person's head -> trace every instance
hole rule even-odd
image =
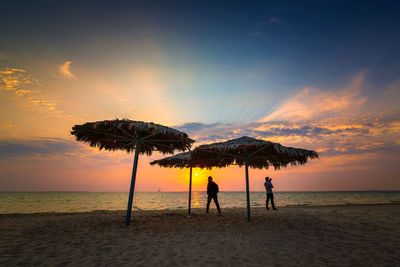
[[[208,178],[208,182],[211,182],[213,179],[210,175]]]
[[[265,179],[268,183],[269,180],[269,177],[267,177],[269,176],[265,177]]]

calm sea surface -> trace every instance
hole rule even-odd
[[[122,210],[126,209],[128,197],[128,193],[117,193],[107,192],[103,193],[95,192],[2,192],[0,195],[0,213],[25,213],[48,212],[79,212],[101,210]],[[396,203],[400,203],[400,191],[390,192],[381,192],[274,192],[276,206],[330,205],[341,204]],[[188,192],[136,192],[134,199],[134,209],[143,210],[186,209],[188,201]],[[219,199],[221,207],[245,207],[246,203],[246,199],[245,192],[219,192]],[[206,203],[206,192],[192,192],[192,208],[204,208]],[[265,206],[265,192],[250,192],[251,206]],[[210,208],[215,209],[213,202]]]

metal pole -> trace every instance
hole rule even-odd
[[[190,173],[189,188],[189,195],[188,208],[188,212],[190,215],[191,211],[191,199],[192,183],[192,167],[190,167]]]
[[[249,186],[249,178],[248,169],[247,154],[245,157],[245,166],[246,182],[246,189],[247,205],[247,216],[249,222],[251,220],[250,211],[250,203]]]
[[[125,224],[128,225],[130,224],[130,220],[132,207],[132,203],[133,199],[135,184],[137,167],[138,165],[138,161],[140,149],[140,141],[138,140],[136,144],[134,160],[133,168],[132,173],[131,183],[130,187],[130,191],[129,195],[128,204],[126,216],[126,220]]]

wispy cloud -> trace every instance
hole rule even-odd
[[[253,36],[258,36],[262,33],[259,31],[255,31],[249,35]]]
[[[269,23],[280,23],[280,19],[279,19],[276,17],[272,17],[269,19]]]
[[[121,151],[115,152],[108,152],[100,151],[96,148],[92,148],[86,145],[70,139],[47,137],[41,137],[43,138],[29,139],[0,139],[0,161],[6,162],[24,158],[28,162],[35,160],[49,159],[50,158],[61,161],[66,159],[71,160],[76,160],[81,162],[85,162],[88,166],[109,165],[121,163],[131,163],[131,155]]]
[[[54,111],[56,108],[56,103],[52,101],[45,99],[40,96],[39,92],[42,86],[38,80],[34,78],[26,72],[26,70],[15,68],[7,68],[3,69],[0,69],[0,90],[4,90],[12,92],[19,96],[27,98],[31,103],[35,105],[43,108],[47,110]]]
[[[77,77],[71,72],[70,67],[72,63],[71,61],[67,61],[63,63],[59,68],[60,73],[64,76],[69,79],[77,79]]]
[[[280,23],[280,19],[276,17],[272,17],[265,21],[258,22],[254,25],[256,25],[255,30],[249,35],[255,37],[261,35],[263,31],[268,24],[276,24]]]
[[[256,24],[256,26],[264,26],[268,24],[280,23],[280,19],[276,17],[272,17],[268,19],[269,20],[258,22]]]
[[[346,88],[333,90],[324,91],[317,88],[306,88],[287,100],[275,111],[261,119],[260,122],[277,121],[286,120],[284,121],[303,120],[307,120],[335,116],[351,111],[356,111],[367,101],[366,97],[362,95],[362,84],[365,78],[366,72],[362,72],[354,78]]]
[[[197,122],[193,122],[189,123],[186,123],[182,125],[176,126],[177,129],[183,131],[190,133],[194,133],[201,130],[206,129],[217,127],[223,125],[220,123],[216,123],[208,124]]]
[[[0,140],[0,157],[1,159],[21,156],[42,155],[65,154],[75,152],[81,150],[81,146],[76,142],[58,138],[42,138],[36,139],[22,140],[18,139]]]
[[[27,74],[25,70],[17,68],[5,68],[0,70],[0,90],[11,91],[20,96],[31,95],[38,92],[37,90],[32,90],[32,86],[38,85],[38,81],[33,78],[28,74]]]
[[[62,111],[57,109],[57,103],[49,99],[41,93],[43,87],[39,80],[31,76],[26,70],[19,68],[14,68],[6,67],[1,69],[0,70],[0,90],[7,91],[14,94],[27,100],[34,105],[37,106],[46,111],[49,111],[58,116],[71,119],[72,117],[66,114]]]

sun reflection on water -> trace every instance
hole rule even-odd
[[[200,192],[192,192],[192,206],[195,207],[199,207],[201,206],[200,199]]]

